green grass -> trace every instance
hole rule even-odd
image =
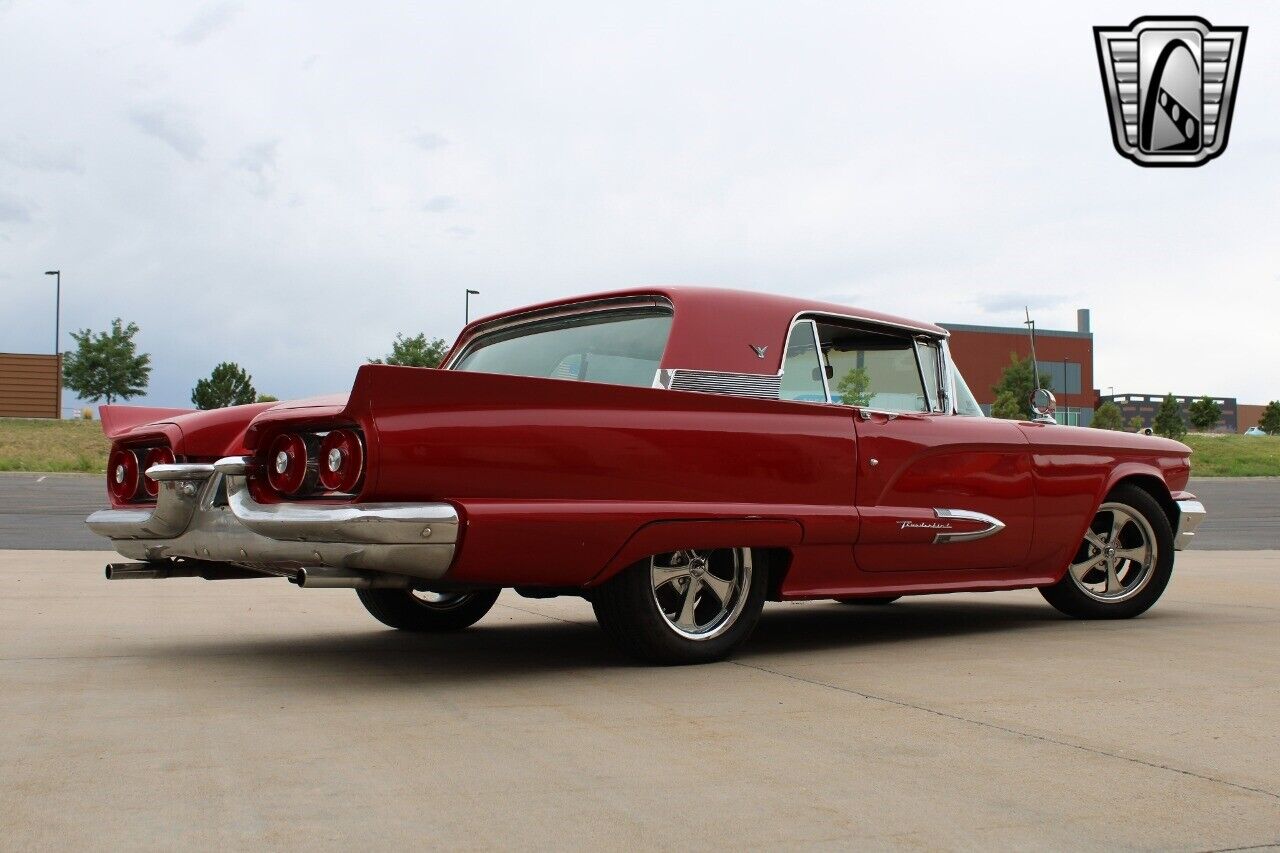
[[[75,472],[98,473],[105,471],[109,445],[98,421],[66,420],[61,421],[11,418],[0,418],[0,471],[45,472]]]
[[[1206,435],[1193,434],[1186,437],[1183,441],[1194,450],[1191,459],[1192,476],[1280,476],[1280,436]]]

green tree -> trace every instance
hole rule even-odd
[[[279,398],[273,395],[261,393],[259,393],[256,398],[255,402],[259,403],[268,402],[278,402]]]
[[[192,391],[191,400],[199,409],[206,410],[250,403],[254,402],[257,396],[250,375],[235,362],[221,362],[212,371],[210,377],[198,380]]]
[[[1127,425],[1128,430],[1135,433],[1140,431],[1145,428],[1145,423],[1142,417],[1136,415],[1131,417]]]
[[[1269,402],[1264,409],[1259,425],[1262,430],[1271,435],[1275,435],[1280,434],[1280,400]]]
[[[992,411],[993,417],[1009,419],[1030,419],[1035,416],[1030,407],[1030,397],[1034,390],[1033,373],[1030,358],[1019,359],[1016,353],[1010,352],[1010,365],[1005,367],[1000,380],[992,389],[995,395],[995,401]],[[1040,387],[1049,388],[1052,380],[1048,374],[1040,373]]]
[[[871,397],[869,392],[870,378],[865,368],[859,368],[855,367],[846,372],[837,383],[836,390],[841,396],[844,405],[864,407],[869,405]]]
[[[103,398],[109,404],[119,399],[125,400],[145,394],[151,369],[149,354],[137,354],[134,338],[140,328],[133,322],[125,326],[120,318],[113,320],[110,332],[100,332],[95,336],[89,328],[71,334],[76,343],[76,349],[63,354],[63,385],[76,393],[79,398],[95,402]]]
[[[1156,414],[1153,424],[1153,431],[1157,434],[1170,438],[1177,439],[1184,437],[1187,431],[1182,415],[1180,406],[1171,393],[1165,396]]]
[[[434,368],[440,364],[446,352],[448,345],[443,339],[427,339],[424,332],[412,337],[405,337],[403,333],[398,333],[392,345],[392,352],[383,359],[370,359],[369,363]]]
[[[1006,390],[998,393],[993,403],[991,415],[995,418],[1019,420],[1027,420],[1028,416],[1024,402],[1016,397],[1014,392]]]
[[[1206,395],[1190,403],[1189,413],[1192,426],[1199,431],[1210,431],[1221,421],[1223,408]]]
[[[1091,424],[1092,428],[1111,430],[1123,430],[1123,419],[1121,411],[1115,403],[1109,401],[1102,404],[1095,412]]]

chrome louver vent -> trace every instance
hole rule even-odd
[[[662,383],[671,390],[689,391],[732,395],[764,399],[779,399],[781,376],[677,369],[663,372],[669,375],[669,380]]]

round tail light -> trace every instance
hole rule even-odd
[[[302,436],[295,434],[282,434],[275,439],[270,446],[266,461],[268,484],[276,491],[288,495],[294,495],[302,490],[308,479],[309,456],[307,443]]]
[[[361,476],[363,467],[363,448],[358,436],[352,430],[341,429],[330,431],[321,444],[319,454],[319,479],[322,486],[328,491],[353,492]]]
[[[162,465],[173,464],[175,460],[174,452],[167,447],[156,447],[151,449],[146,453],[141,469],[143,475],[142,484],[147,495],[152,498],[157,497],[159,489],[158,482],[145,475],[153,465]]]
[[[134,451],[126,449],[117,449],[109,455],[107,476],[109,493],[117,502],[128,502],[133,500],[138,493],[139,487],[139,463]]]

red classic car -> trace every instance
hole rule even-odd
[[[949,355],[947,331],[935,325],[814,301],[724,290],[664,287],[603,294],[543,304],[479,320],[465,327],[440,370],[365,364],[348,395],[200,412],[105,406],[101,420],[113,443],[107,478],[112,508],[91,515],[87,524],[135,562],[108,566],[108,578],[286,578],[301,587],[352,587],[373,616],[393,628],[422,631],[458,630],[480,620],[507,586],[528,597],[578,595],[590,601],[603,628],[627,653],[658,662],[695,662],[719,659],[748,637],[766,600],[830,599],[879,606],[908,594],[1036,588],[1063,613],[1086,618],[1131,618],[1153,605],[1170,579],[1175,551],[1189,542],[1205,508],[1187,491],[1190,448],[1163,438],[984,416]]]

